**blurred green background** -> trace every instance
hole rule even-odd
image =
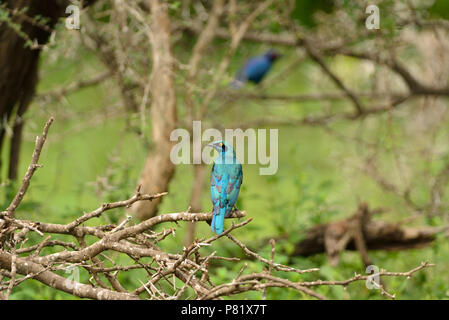
[[[412,195],[418,204],[428,201],[429,188],[419,174],[439,172],[445,162],[444,156],[432,161],[430,167],[419,155],[430,141],[448,156],[449,126],[442,127],[437,133],[416,132],[410,125],[410,112],[385,113],[359,121],[336,121],[329,126],[329,130],[310,126],[279,126],[279,170],[274,176],[259,176],[259,165],[243,165],[244,179],[237,206],[254,219],[249,225],[234,232],[235,236],[250,246],[280,234],[289,233],[289,239],[278,241],[275,261],[303,269],[320,267],[319,274],[282,274],[293,281],[319,279],[328,280],[345,280],[357,273],[366,274],[358,252],[342,252],[338,266],[331,266],[325,254],[305,258],[295,257],[289,261],[294,241],[302,237],[301,231],[318,224],[349,217],[363,200],[373,208],[381,207],[389,210],[375,218],[387,221],[398,221],[412,215],[402,198],[383,189],[360,169],[365,158],[372,150],[368,145],[354,143],[354,137],[373,143],[380,149],[382,170],[389,178],[401,180],[400,174],[416,178]],[[59,100],[43,101],[36,98],[26,115],[26,125],[21,155],[19,177],[23,176],[30,160],[36,135],[41,134],[44,123],[51,115],[56,118],[39,162],[44,166],[36,172],[24,201],[16,213],[20,218],[57,223],[66,223],[106,202],[125,199],[133,194],[151,142],[149,123],[145,128],[143,137],[129,129],[129,123],[138,127],[140,120],[139,115],[126,115],[121,105],[119,93],[111,79],[98,85],[82,89]],[[399,299],[449,299],[449,244],[442,234],[428,247],[397,252],[369,251],[370,257],[378,267],[390,271],[408,271],[424,261],[435,263],[435,267],[417,273],[411,278],[384,278],[387,290]],[[73,32],[64,31],[60,24],[55,44],[41,56],[38,95],[67,85],[77,80],[88,79],[105,69],[93,53],[79,46],[72,46]],[[313,114],[323,107],[323,102],[295,102],[238,100],[231,103],[224,117],[228,120],[257,118],[260,114],[295,118]],[[281,81],[275,81],[262,89],[249,85],[243,92],[286,95],[315,92],[322,88],[333,88],[330,79],[321,79],[316,87],[317,67],[310,60],[303,60]],[[179,212],[188,209],[193,173],[190,165],[179,165],[160,209],[161,213]],[[334,299],[384,299],[377,290],[368,290],[363,282],[357,282],[345,287],[319,287],[317,292]],[[74,299],[70,295],[53,290],[31,279],[13,291],[11,299]],[[233,57],[228,73],[219,89],[225,92],[229,80],[248,57],[265,51],[270,47],[264,44],[243,43]],[[332,64],[349,86],[363,86],[360,62],[349,58],[337,58]],[[213,283],[233,280],[244,263],[221,261],[210,274]],[[311,1],[297,1],[300,22],[311,28],[317,23],[310,18],[316,10],[331,12],[332,8],[321,1],[324,7],[311,5]],[[222,237],[210,248],[200,249],[205,253],[217,250],[217,255],[245,257],[240,249],[227,239]],[[162,225],[158,228],[176,227],[176,237],[168,237],[160,246],[172,252],[181,252],[186,224],[175,225]],[[278,47],[284,54],[265,81],[275,77],[296,58],[295,48]],[[298,292],[275,288],[267,291],[267,299],[307,299]],[[206,66],[217,65],[228,43],[223,40],[216,40],[213,45],[217,54],[204,57]],[[147,278],[144,270],[131,275],[121,272],[118,279],[126,285],[138,286]],[[88,223],[116,222],[125,216],[125,210],[118,209]],[[439,226],[448,222],[442,217],[427,218],[423,216],[407,224]],[[3,207],[7,206],[17,185],[4,184],[0,190]],[[447,1],[436,1],[430,12],[446,19]],[[203,210],[210,211],[212,206],[209,196],[209,172],[202,197]],[[418,155],[407,157],[405,166],[398,170],[397,150],[414,152]],[[197,238],[206,238],[212,235],[207,223],[197,223]],[[173,49],[179,57],[187,59],[184,46],[189,46],[181,40]],[[324,102],[335,110],[348,108],[348,101]],[[246,271],[262,271],[263,265],[251,260]],[[261,292],[252,292],[234,298],[261,299]],[[271,246],[267,243],[257,252],[266,258],[270,256]],[[177,104],[181,115],[185,107],[181,95]],[[176,80],[181,83],[185,79],[176,75]],[[121,256],[121,263],[131,262]],[[3,164],[8,161],[4,152]],[[89,276],[82,273],[83,281]]]

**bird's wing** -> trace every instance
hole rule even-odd
[[[213,165],[211,176],[211,185],[210,189],[211,193],[211,198],[214,208],[219,207],[220,203],[219,203],[222,190],[222,175],[220,175],[214,170],[215,168],[215,164]]]
[[[228,209],[226,213],[226,217],[229,214],[236,202],[239,194],[240,188],[242,183],[243,175],[242,169],[240,164],[238,164],[238,167],[235,173],[236,174],[230,175],[226,189],[227,207]]]
[[[211,230],[219,234],[223,231],[225,217],[229,215],[238,197],[243,176],[241,163],[235,164],[226,166],[224,172],[218,172],[215,168],[215,163],[212,169],[211,178],[211,198],[213,205],[213,219],[211,225]]]
[[[246,71],[247,79],[253,81],[257,83],[262,80],[262,79],[268,71],[270,69],[271,65],[269,61],[267,61],[267,59],[263,57],[258,57],[249,61],[245,67]]]

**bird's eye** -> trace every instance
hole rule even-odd
[[[226,151],[226,146],[222,143],[220,141],[219,146],[220,147],[221,147],[223,152]]]

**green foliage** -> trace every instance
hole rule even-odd
[[[431,16],[435,18],[439,18],[449,20],[449,2],[446,0],[435,0],[432,6],[428,10]]]
[[[314,14],[320,11],[328,13],[331,13],[334,7],[334,0],[317,0],[313,1],[305,0],[295,0],[295,8],[292,13],[292,18],[299,22],[302,25],[306,27],[311,28],[316,27],[317,23],[314,18]]]

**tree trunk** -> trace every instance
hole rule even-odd
[[[175,166],[170,159],[170,151],[174,144],[170,139],[170,134],[176,127],[177,120],[176,109],[176,100],[174,87],[173,70],[173,59],[170,46],[170,21],[168,13],[168,5],[164,1],[154,0],[149,0],[148,5],[151,11],[152,49],[152,54],[153,66],[151,80],[151,92],[152,102],[151,106],[152,136],[154,147],[155,149],[149,154],[144,166],[139,182],[142,186],[141,192],[146,193],[155,193],[167,191],[169,183],[175,171]],[[138,219],[142,220],[147,219],[155,215],[160,201],[160,198],[153,201],[148,201],[136,203],[130,209]]]
[[[35,41],[41,45],[46,43],[57,20],[64,12],[64,8],[59,1],[40,1],[8,0],[5,9],[10,13],[11,21],[0,23],[0,114],[1,118],[0,137],[0,151],[2,147],[10,118],[15,114],[12,132],[13,136],[10,151],[9,177],[14,179],[17,175],[17,167],[23,121],[22,116],[26,110],[34,93],[37,77],[37,67],[40,49],[33,49],[26,45],[27,40]],[[50,19],[44,27],[30,22],[37,14]],[[12,28],[11,25],[20,25],[20,29],[24,36]],[[13,13],[14,10],[22,10],[28,8],[23,14]]]
[[[205,180],[206,168],[203,163],[198,165],[194,165],[194,176],[190,204],[191,208],[190,209],[191,212],[202,212],[201,199],[203,189]],[[187,225],[185,239],[183,245],[187,247],[193,243],[195,236],[196,226],[196,222],[188,222]]]
[[[71,3],[66,0],[50,0],[40,1],[18,0],[0,1],[0,3],[7,5],[1,10],[6,10],[10,16],[10,21],[0,23],[0,150],[1,153],[10,119],[14,117],[14,121],[11,125],[12,130],[8,130],[12,133],[8,177],[14,181],[17,176],[22,130],[24,122],[23,117],[34,95],[38,76],[38,64],[41,46],[47,43],[53,29],[59,18],[64,16],[66,7]],[[47,19],[45,24],[36,21],[35,16],[40,16]],[[87,6],[96,0],[83,1]],[[20,25],[20,33],[13,28]],[[38,46],[30,46],[31,41]],[[25,9],[25,12],[20,11]]]

